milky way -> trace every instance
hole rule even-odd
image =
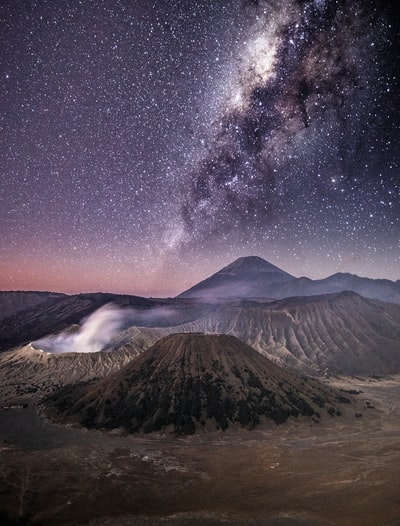
[[[243,54],[227,86],[226,101],[214,140],[194,175],[192,192],[183,212],[188,230],[205,237],[220,233],[243,231],[248,236],[278,239],[287,230],[315,236],[324,247],[343,238],[354,243],[361,234],[360,245],[365,242],[367,232],[372,226],[374,214],[380,212],[395,240],[398,236],[397,212],[390,214],[390,209],[396,205],[395,192],[399,174],[383,163],[392,161],[390,154],[381,162],[392,141],[380,136],[382,115],[378,115],[382,83],[378,51],[374,48],[381,45],[384,26],[376,27],[377,19],[354,2],[346,3],[316,1],[279,3],[273,9],[268,2],[257,4],[255,29],[244,45]],[[385,175],[374,173],[381,181],[372,181],[369,165],[370,161],[389,171]],[[382,211],[377,212],[376,199],[380,194]],[[277,224],[279,232],[271,236],[270,227]],[[386,89],[390,93],[391,86],[388,82]]]
[[[1,228],[0,289],[104,290],[154,295],[174,294],[239,256],[258,254],[295,275],[322,277],[339,270],[375,277],[400,278],[399,74],[398,69],[399,31],[395,3],[341,0],[215,1],[69,1],[60,4],[46,0],[18,3],[8,0],[0,6],[2,45],[0,122],[1,134]]]

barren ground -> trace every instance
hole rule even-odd
[[[325,420],[320,424],[287,424],[260,430],[205,434],[181,438],[158,435],[125,436],[65,428],[44,422],[36,415],[33,399],[21,400],[30,403],[26,410],[18,407],[0,411],[0,525],[5,515],[16,520],[28,517],[26,524],[111,526],[215,526],[219,525],[282,526],[400,526],[400,376],[387,379],[341,379],[334,383],[343,388],[364,391],[355,397],[356,404],[346,408],[347,416]],[[0,403],[1,408],[10,404],[8,400]],[[355,418],[356,411],[360,411],[363,417]]]

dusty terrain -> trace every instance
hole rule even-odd
[[[261,430],[221,432],[178,438],[173,436],[147,435],[124,436],[62,427],[45,422],[36,415],[34,399],[18,399],[10,409],[10,400],[3,402],[0,417],[0,519],[8,516],[16,525],[21,518],[27,518],[25,524],[111,526],[144,525],[186,526],[242,525],[265,526],[339,526],[400,526],[400,376],[387,379],[345,379],[334,382],[343,388],[363,391],[343,418],[327,420],[318,424],[272,425]],[[362,412],[362,417],[355,418],[355,411]],[[20,406],[25,400],[29,405],[24,409]]]

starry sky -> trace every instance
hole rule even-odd
[[[400,278],[400,168],[399,9],[394,1],[338,0],[99,0],[2,0],[0,7],[0,178],[0,290],[49,290],[67,292],[107,291],[152,296],[173,296],[243,255],[258,255],[294,275],[321,278],[340,271],[371,277]]]

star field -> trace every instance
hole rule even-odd
[[[102,1],[70,0],[61,4],[47,0],[18,3],[8,0],[0,5],[2,48],[0,74],[1,188],[0,201],[0,289],[54,290],[72,292],[102,290],[150,295],[174,295],[239,256],[257,254],[297,276],[323,277],[340,270],[373,277],[400,278],[399,72],[398,67],[399,31],[395,4],[343,0],[227,1]]]

